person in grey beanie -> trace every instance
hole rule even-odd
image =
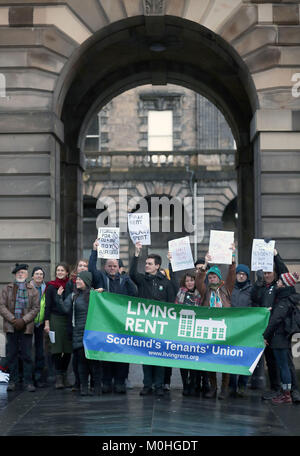
[[[86,358],[83,343],[84,330],[88,311],[90,294],[92,282],[92,273],[88,271],[82,271],[77,275],[76,282],[76,292],[69,294],[67,298],[63,301],[60,291],[58,291],[58,304],[63,312],[67,314],[72,313],[72,327],[73,325],[72,338],[73,350],[77,351],[78,361],[78,369],[80,380],[80,395],[85,396],[92,393],[88,391],[88,381],[90,372],[93,374],[95,394],[101,394],[101,365],[100,361],[92,360]]]

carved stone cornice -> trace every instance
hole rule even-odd
[[[165,0],[143,0],[144,14],[146,16],[161,16],[165,14]]]

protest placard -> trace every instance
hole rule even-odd
[[[211,230],[210,233],[209,249],[209,253],[211,256],[211,263],[222,264],[232,264],[232,245],[234,242],[234,232],[227,231]]]
[[[172,268],[174,272],[187,269],[194,269],[194,262],[191,249],[189,237],[187,236],[181,238],[175,239],[168,242],[169,251],[170,251],[172,255],[171,262]]]
[[[139,242],[143,245],[151,245],[151,237],[150,228],[149,213],[128,213],[128,226],[130,237],[133,243]]]
[[[268,243],[263,240],[265,239],[254,239],[252,244],[251,267],[252,271],[262,270],[265,272],[272,272],[274,265],[274,255],[275,241],[273,240],[269,241]]]
[[[98,258],[113,259],[119,259],[119,248],[120,244],[119,237],[119,228],[113,227],[102,227],[98,229],[98,240],[99,244],[97,249],[98,253]]]

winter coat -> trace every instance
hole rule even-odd
[[[222,307],[231,307],[231,295],[234,287],[236,276],[236,264],[234,263],[229,266],[227,276],[225,282],[221,281],[220,286],[217,291],[218,294],[222,303]],[[200,270],[196,275],[195,284],[196,282],[196,287],[200,294],[203,299],[202,302],[202,306],[210,307],[210,301],[211,291],[205,281],[206,276],[207,272]]]
[[[201,304],[201,297],[198,291],[199,290],[191,291],[189,290],[185,287],[181,287],[178,292],[175,300],[175,304],[185,305],[200,306]]]
[[[89,304],[89,299],[90,288],[85,290],[77,290],[77,292],[69,294],[67,298],[64,301],[62,297],[58,295],[58,306],[63,314],[67,314],[72,316],[72,342],[73,350],[83,347],[83,340],[84,332],[88,310]]]
[[[15,331],[12,322],[15,317],[15,306],[17,290],[17,285],[13,283],[9,283],[8,285],[3,288],[0,297],[0,314],[3,318],[3,326],[4,332],[8,333],[12,333]],[[33,334],[34,330],[34,320],[40,309],[40,304],[39,293],[31,283],[26,283],[26,286],[28,294],[28,306],[24,310],[23,320],[25,321],[26,325],[24,332],[24,334]]]
[[[276,288],[276,294],[271,313],[268,325],[263,335],[264,339],[266,339],[272,349],[283,349],[290,348],[291,343],[290,339],[287,335],[286,329],[286,324],[293,307],[293,303],[296,297],[296,302],[300,300],[300,295],[296,294],[295,287],[287,287],[283,288]]]
[[[64,314],[61,310],[60,306],[58,306],[58,296],[57,292],[58,290],[54,285],[50,284],[49,286],[48,284],[45,294],[45,300],[46,304],[45,309],[45,320],[50,320],[50,317],[51,313],[58,315],[64,315]],[[64,290],[62,297],[65,298],[65,292]]]
[[[258,281],[254,283],[251,294],[251,298],[254,306],[259,307],[272,307],[275,299],[276,287],[277,278],[275,278],[273,282],[267,285],[264,281],[261,285]],[[278,277],[282,274],[288,272],[288,269],[278,253],[274,258],[275,271]]]
[[[137,291],[135,285],[127,274],[116,274],[115,278],[111,278],[105,271],[98,270],[96,265],[97,263],[97,251],[93,250],[92,249],[89,261],[88,270],[92,273],[93,279],[93,284],[94,288],[102,288],[106,291],[129,296],[137,296]]]
[[[139,273],[137,270],[138,261],[138,257],[134,256],[132,260],[129,273],[130,277],[137,286],[138,290],[138,296],[142,298],[155,300],[163,302],[170,302],[174,303],[175,299],[175,294],[174,289],[170,281],[159,271],[154,275],[146,273],[146,274]]]
[[[252,291],[252,286],[249,280],[247,280],[243,287],[239,287],[236,282],[231,297],[231,307],[251,307],[252,305],[251,293]]]

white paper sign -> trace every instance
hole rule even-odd
[[[267,243],[262,239],[254,239],[252,245],[251,268],[252,271],[262,270],[265,272],[272,272],[274,265],[274,254],[275,242],[276,241],[272,240]]]
[[[49,331],[49,336],[51,343],[55,343],[55,331]]]
[[[209,262],[219,264],[232,264],[232,245],[234,241],[234,232],[227,231],[211,230],[210,233],[209,249],[209,253],[213,259]]]
[[[130,237],[133,243],[139,242],[143,245],[151,245],[150,223],[149,220],[149,213],[129,213],[128,216],[128,226]]]
[[[191,249],[189,237],[188,236],[176,239],[168,242],[169,251],[170,251],[172,255],[171,262],[172,268],[174,272],[187,269],[194,269],[194,262]]]
[[[99,243],[97,251],[98,251],[98,258],[113,259],[119,259],[119,246],[120,248],[119,231],[121,229],[114,227],[102,227],[98,229],[98,241]]]

